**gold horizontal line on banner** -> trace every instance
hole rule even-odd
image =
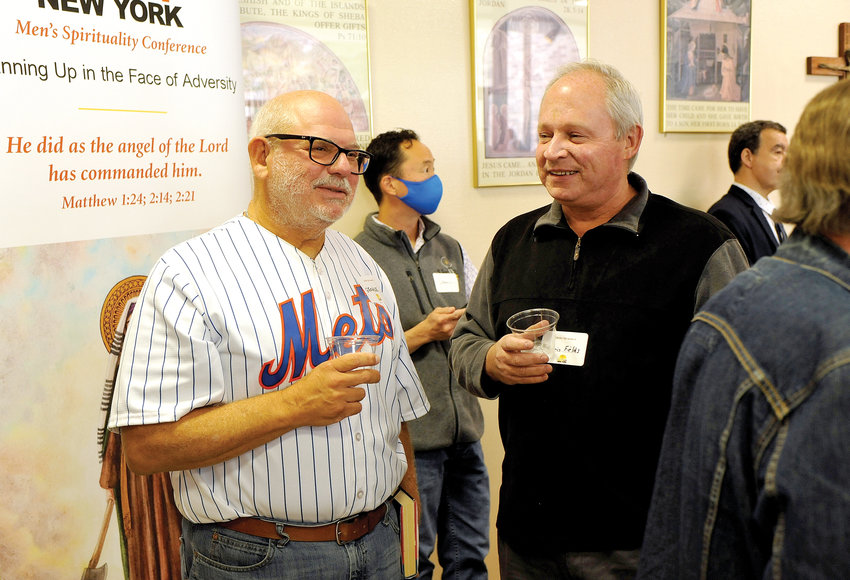
[[[77,110],[92,111],[121,112],[139,113],[160,114],[167,114],[167,111],[158,111],[140,110],[122,109],[100,108],[91,108],[81,107]]]

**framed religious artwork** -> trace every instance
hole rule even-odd
[[[750,120],[751,0],[661,0],[662,59],[661,64],[661,132],[731,132],[740,125]]]
[[[588,0],[470,0],[474,123],[474,186],[481,187],[538,184],[535,159],[538,108],[544,91],[561,65],[586,58],[588,43]]]
[[[240,18],[242,33],[242,54],[247,124],[264,102],[277,94],[292,90],[308,89],[317,90],[330,94],[342,103],[352,120],[359,146],[365,148],[371,140],[371,103],[366,0],[348,0],[344,2],[310,2],[306,0],[278,0],[274,4],[249,0],[240,0]]]

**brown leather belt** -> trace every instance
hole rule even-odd
[[[302,542],[314,542],[335,541],[339,544],[344,544],[358,539],[371,532],[378,523],[383,520],[387,509],[386,502],[374,510],[362,513],[347,519],[319,526],[296,526],[268,521],[257,518],[240,518],[218,524],[219,526],[250,535],[271,539],[286,539]]]

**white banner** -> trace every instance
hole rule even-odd
[[[0,130],[0,247],[17,246],[207,228],[227,219],[246,206],[250,190],[240,52],[237,0],[18,0],[0,5],[0,98],[3,120]]]

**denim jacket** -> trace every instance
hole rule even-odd
[[[850,256],[827,239],[795,232],[774,256],[760,260],[709,301],[695,317],[678,357],[673,395],[641,557],[639,578],[656,579],[719,578],[850,578]]]

